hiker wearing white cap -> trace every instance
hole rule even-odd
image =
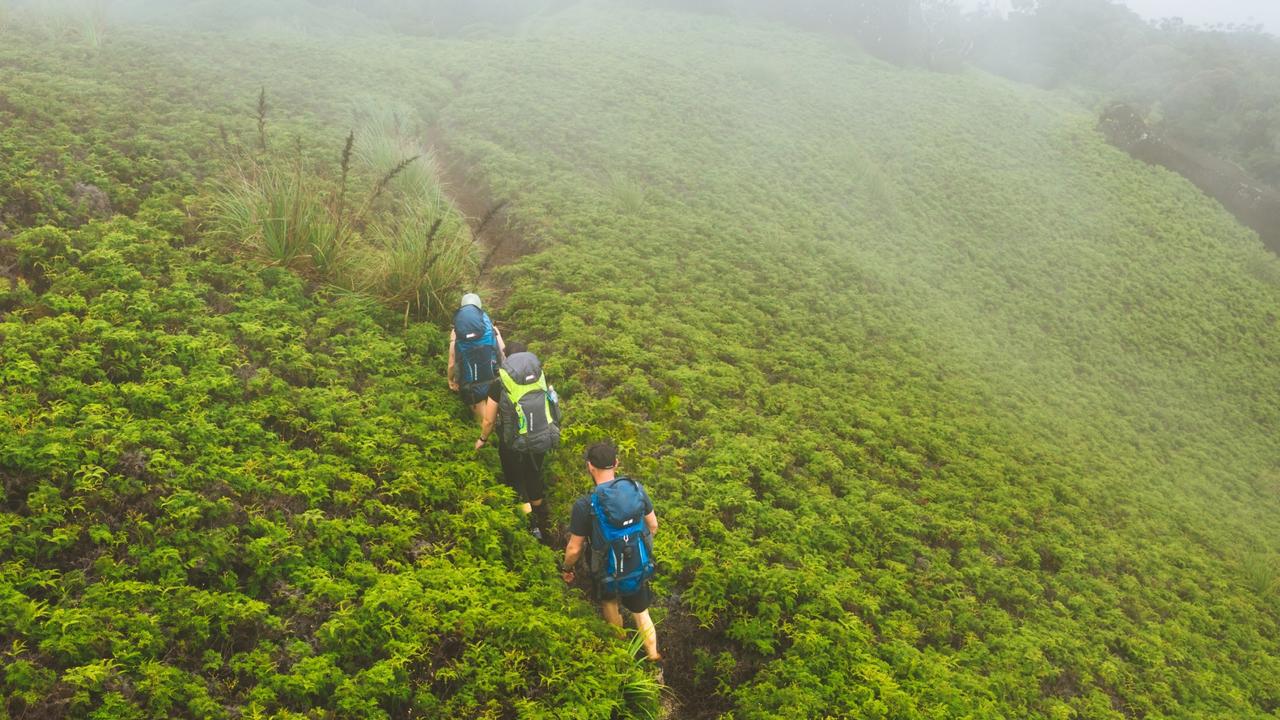
[[[447,378],[451,390],[458,393],[465,404],[471,408],[474,416],[479,420],[491,385],[497,375],[497,369],[504,359],[505,344],[499,331],[481,307],[481,299],[476,293],[467,293],[462,297],[459,309],[455,312],[450,339]]]

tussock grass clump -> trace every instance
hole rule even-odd
[[[260,259],[302,272],[335,281],[342,277],[341,271],[350,255],[344,251],[345,237],[340,213],[336,213],[316,180],[300,171],[291,172],[266,167],[260,174],[250,177],[241,177],[222,184],[212,207],[216,213],[215,232],[223,237],[234,240]]]
[[[476,271],[475,254],[467,227],[456,213],[440,213],[428,207],[411,211],[405,221],[393,227],[377,225],[370,234],[370,261],[366,266],[365,284],[374,295],[397,307],[416,310],[420,315],[444,317],[466,282]]]
[[[1274,600],[1280,597],[1280,557],[1257,552],[1244,555],[1241,561],[1241,565],[1245,580],[1248,586],[1257,596],[1266,600]]]
[[[381,172],[394,167],[408,158],[418,159],[397,172],[390,182],[390,187],[403,197],[427,204],[439,204],[444,201],[439,178],[439,169],[432,151],[423,140],[426,132],[414,119],[418,116],[411,108],[375,101],[366,104],[357,111],[355,158],[367,169],[373,172]]]
[[[372,295],[411,316],[439,319],[447,315],[449,299],[477,274],[477,252],[465,219],[444,196],[430,151],[405,130],[397,115],[380,108],[346,138],[336,172],[307,164],[299,145],[289,157],[274,152],[267,136],[268,103],[264,92],[258,97],[256,150],[251,152],[224,132],[223,146],[231,161],[229,177],[217,183],[210,209],[213,234],[267,263],[287,267],[314,281]],[[353,197],[352,184],[369,183],[363,197]]]
[[[606,186],[607,194],[620,209],[627,213],[638,213],[646,207],[648,191],[645,185],[624,173],[613,171],[609,171]]]
[[[644,656],[643,644],[644,636],[636,631],[629,631],[627,650],[629,656],[635,658],[634,665],[637,671],[622,685],[622,694],[625,701],[625,706],[634,709],[636,716],[650,720],[657,720],[661,715],[659,710],[661,697],[667,686],[651,673],[652,668]]]
[[[102,2],[89,2],[80,7],[76,15],[78,22],[80,35],[89,48],[96,50],[101,48],[106,36],[107,28],[106,10]]]
[[[101,0],[50,0],[42,3],[30,3],[20,6],[23,14],[18,15],[19,7],[6,2],[0,2],[0,30],[19,20],[52,40],[72,44],[82,44],[93,50],[101,48],[107,36],[108,26],[107,4]]]

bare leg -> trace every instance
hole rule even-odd
[[[648,610],[646,610],[633,614],[636,621],[637,631],[641,634],[643,643],[648,659],[654,661],[660,661],[661,657],[658,651],[656,631],[655,627]]]
[[[472,405],[471,408],[473,412],[473,416],[478,425],[483,425],[483,415],[486,401],[482,401]]]
[[[623,627],[623,619],[620,612],[618,599],[603,600],[601,607],[603,618],[610,624],[620,629]]]

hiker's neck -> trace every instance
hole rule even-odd
[[[602,484],[611,481],[615,479],[615,470],[611,468],[610,469],[598,470],[592,475],[596,485]]]

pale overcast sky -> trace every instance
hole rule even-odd
[[[1123,3],[1145,17],[1152,19],[1168,17],[1180,17],[1190,24],[1238,23],[1261,23],[1272,33],[1280,34],[1280,0],[1124,0]],[[1010,0],[960,0],[960,4],[975,7],[984,4],[1007,10]]]

